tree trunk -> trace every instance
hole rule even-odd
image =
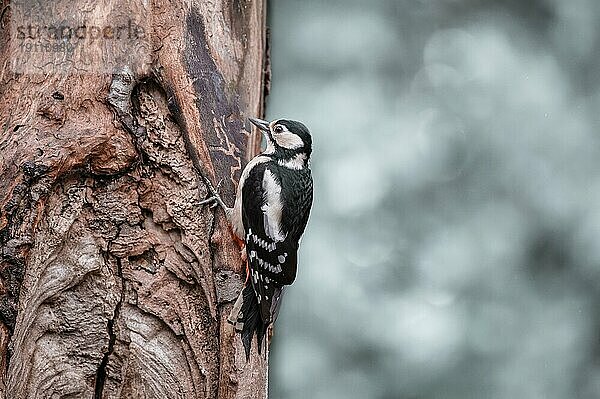
[[[258,151],[259,139],[244,129],[245,117],[262,114],[263,87],[267,87],[264,0],[237,0],[152,2],[142,1],[61,0],[29,6],[21,1],[5,2],[0,10],[0,362],[0,399],[69,398],[260,398],[267,397],[267,359],[254,351],[247,364],[242,345],[226,318],[245,278],[240,255],[221,210],[198,204],[208,195],[202,175],[220,185],[224,201],[233,204],[235,188],[243,165]]]

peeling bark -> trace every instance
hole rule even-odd
[[[265,6],[262,0],[224,0],[212,2],[137,3],[85,2],[88,7],[74,11],[70,1],[52,2],[51,15],[82,12],[89,24],[102,24],[104,7],[144,11],[146,38],[152,46],[150,65],[145,69],[123,63],[111,74],[79,70],[77,62],[61,74],[20,73],[11,68],[16,38],[9,34],[10,22],[23,17],[17,8],[3,3],[0,25],[0,307],[0,398],[266,398],[267,359],[255,353],[246,364],[243,346],[225,319],[244,281],[240,255],[221,211],[198,205],[208,194],[202,176],[221,184],[223,199],[231,204],[242,167],[257,152],[260,140],[245,130],[245,117],[262,114],[265,79]]]

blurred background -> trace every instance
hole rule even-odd
[[[515,399],[596,399],[600,397],[600,55],[600,2],[593,0],[327,0],[271,0],[269,14],[272,43],[272,92],[268,99],[268,118],[288,117],[306,122],[313,134],[315,150],[312,162],[316,191],[314,207],[301,250],[297,282],[287,292],[273,342],[270,372],[270,398],[301,399],[371,398],[384,399]]]

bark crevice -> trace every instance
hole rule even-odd
[[[94,394],[94,399],[102,399],[102,396],[107,375],[107,369],[110,357],[113,353],[115,346],[116,338],[116,334],[114,330],[115,326],[115,322],[119,317],[120,310],[124,295],[124,282],[121,269],[121,261],[117,258],[117,275],[121,283],[120,294],[120,298],[114,310],[113,317],[107,321],[107,331],[109,339],[107,349],[97,370],[95,383]]]

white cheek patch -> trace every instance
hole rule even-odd
[[[267,169],[265,170],[262,184],[265,198],[265,203],[261,209],[263,211],[264,225],[265,232],[273,241],[277,242],[285,240],[285,235],[282,234],[280,224],[282,215],[283,205],[281,201],[281,187],[277,182],[271,171]]]
[[[297,135],[290,132],[283,132],[285,133],[273,134],[273,138],[279,146],[288,149],[295,149],[303,147],[304,143],[301,138]]]

